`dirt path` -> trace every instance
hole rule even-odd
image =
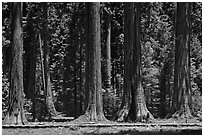
[[[181,124],[175,123],[163,123],[158,124],[154,123],[147,124],[141,123],[112,123],[108,124],[102,123],[78,123],[72,124],[64,122],[58,122],[54,123],[50,122],[51,123],[33,123],[33,125],[13,126],[3,126],[2,133],[4,135],[74,135],[95,134],[104,134],[111,135],[109,134],[121,135],[125,135],[130,134],[134,135],[141,134],[149,135],[156,134],[178,134],[187,135],[192,134],[190,135],[197,134],[202,134],[202,124],[200,123],[179,123]]]
[[[3,129],[2,132],[3,135],[85,135],[89,134],[93,135],[94,134],[99,135],[97,134],[110,135],[126,135],[130,134],[128,135],[146,134],[144,135],[161,134],[166,135],[171,134],[194,135],[200,135],[202,134],[202,130],[201,129],[193,128],[168,128],[163,128],[143,127],[98,127],[86,127],[82,128],[78,127],[72,127],[66,128],[68,127],[59,127],[57,128],[36,128],[32,129],[26,128],[15,128]]]

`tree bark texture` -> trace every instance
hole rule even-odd
[[[96,2],[92,3],[87,4],[89,12],[89,41],[87,46],[88,50],[88,56],[87,54],[88,60],[88,66],[85,66],[89,68],[89,77],[88,82],[89,84],[87,88],[89,89],[89,94],[88,105],[85,115],[83,115],[76,120],[81,121],[106,121],[106,119],[103,112],[103,105],[102,94],[101,75],[101,52],[100,25],[100,14],[99,12],[100,8],[100,4]]]
[[[142,74],[141,69],[142,71],[141,52],[140,35],[140,3],[135,3],[135,12],[134,25],[135,23],[134,36],[133,52],[132,73],[133,71],[132,77],[133,75],[132,82],[133,86],[132,87],[132,93],[135,103],[136,118],[133,114],[133,119],[137,120],[138,121],[143,121],[148,119],[148,117],[152,119],[153,117],[151,113],[148,110],[146,106],[145,96],[144,94],[144,90],[142,86]]]
[[[139,121],[141,122],[146,121],[153,118],[152,114],[147,110],[144,92],[142,85],[141,64],[141,55],[140,34],[140,7],[139,3],[137,3],[134,8],[134,3],[125,3],[125,34],[125,67],[124,76],[125,74],[124,81],[124,91],[121,109],[117,114],[116,120],[120,122],[121,121],[128,121],[126,120],[135,121]]]
[[[45,91],[46,87],[45,82],[45,71],[44,67],[43,54],[43,50],[42,41],[41,34],[39,34],[39,41],[40,55],[40,64],[42,75],[42,83],[44,91]],[[40,93],[40,92],[39,91],[39,93]],[[45,96],[45,98],[46,98],[46,97]]]
[[[47,17],[48,13],[47,4],[45,1],[42,6],[43,6],[43,22],[42,31],[44,51],[44,64],[45,80],[45,90],[44,88],[45,92],[46,100],[46,104],[49,114],[51,117],[56,116],[57,116],[57,112],[54,105],[53,98],[53,94],[51,88],[50,72],[49,67],[50,69],[49,64],[49,54],[50,52],[48,44],[48,30],[47,26],[48,28]]]
[[[12,17],[11,24],[11,36],[12,52],[12,56],[11,54],[12,60],[10,74],[10,78],[9,101],[9,106],[7,114],[3,122],[3,124],[16,124],[20,125],[28,123],[27,122],[24,112],[24,107],[23,109],[25,95],[23,89],[23,60],[22,56],[23,52],[23,48],[22,19],[22,3],[16,2],[12,3],[11,4],[11,19]]]
[[[106,22],[107,32],[106,47],[106,74],[105,85],[106,83],[105,87],[108,89],[111,88],[111,13],[107,13],[108,15]]]
[[[190,110],[191,104],[191,97],[190,68],[190,58],[189,54],[190,50],[189,40],[190,34],[190,3],[177,3],[176,25],[176,44],[175,59],[175,63],[174,84],[174,91],[173,98],[172,113],[174,113],[172,117],[188,118],[192,118],[191,109]]]
[[[134,8],[133,3],[125,3],[124,18],[124,45],[125,43],[124,52],[124,58],[125,62],[124,67],[124,88],[122,101],[121,108],[116,115],[116,119],[118,122],[127,121],[128,116],[130,108],[130,105],[132,102],[130,95],[131,96],[131,59],[132,53],[131,53],[133,46],[133,35],[134,17]]]

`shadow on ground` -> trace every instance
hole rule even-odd
[[[141,131],[129,130],[127,131],[121,131],[117,133],[107,133],[109,134],[104,133],[104,135],[202,135],[202,130],[190,130],[174,131],[161,131],[163,130],[157,131]],[[99,134],[95,133],[97,134],[95,135],[101,135]]]

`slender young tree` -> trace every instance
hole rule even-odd
[[[191,24],[190,19],[190,3],[177,3],[176,24],[176,39],[175,58],[175,62],[174,83],[174,92],[173,96],[172,113],[174,113],[172,117],[188,118],[192,118],[191,104],[192,102],[191,98],[192,98],[191,94],[190,71],[190,42],[189,44],[190,38],[189,40],[190,34],[190,28]]]
[[[44,88],[45,92],[46,100],[46,104],[48,111],[49,115],[52,117],[53,117],[57,116],[57,112],[54,105],[53,98],[53,94],[51,90],[50,72],[49,59],[50,58],[49,55],[50,52],[48,44],[48,23],[47,18],[48,14],[47,11],[48,13],[47,3],[45,2],[42,3],[43,9],[43,21],[42,25],[43,23],[42,30],[42,35],[44,50],[44,67],[45,83],[45,90]]]
[[[107,12],[106,27],[107,36],[106,37],[106,72],[105,87],[108,89],[112,88],[111,87],[111,17],[112,19],[111,15],[112,17],[111,13],[112,14],[110,10],[111,9],[107,9],[106,12]]]
[[[121,109],[117,114],[116,119],[118,121],[125,121],[129,120],[134,121],[138,121],[143,122],[153,118],[152,114],[147,110],[144,92],[142,85],[141,60],[141,54],[140,33],[140,3],[135,3],[135,7],[133,3],[125,3],[125,34],[125,69],[124,76],[125,74],[124,81],[124,91]]]
[[[76,44],[72,44],[74,45],[73,50],[74,48],[74,54],[73,52],[74,56],[73,54],[74,64],[74,110],[75,116],[73,117],[77,118],[78,116],[78,111],[77,98],[78,100],[77,96],[78,92],[77,91],[77,61],[76,63],[77,56],[76,58],[77,54],[76,56],[77,52],[77,45]]]
[[[87,5],[89,16],[89,41],[87,46],[88,52],[87,51],[88,55],[87,56],[88,66],[85,67],[89,67],[89,73],[88,78],[90,79],[87,79],[89,84],[87,88],[89,89],[89,93],[88,106],[86,111],[84,115],[80,116],[76,121],[106,121],[106,119],[103,112],[103,106],[102,95],[101,90],[102,92],[101,81],[101,49],[100,30],[100,14],[99,12],[100,8],[100,4],[96,2],[92,3],[88,3]]]
[[[11,63],[10,76],[9,81],[10,79],[9,99],[9,106],[7,114],[3,122],[3,124],[16,124],[20,125],[28,123],[27,122],[24,112],[24,107],[23,109],[25,95],[23,89],[23,57],[22,59],[23,49],[22,22],[22,3],[16,2],[12,3],[11,4],[11,30],[11,35],[12,53],[11,58],[12,56]]]

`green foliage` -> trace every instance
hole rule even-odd
[[[9,8],[9,3],[2,3],[2,57],[3,55],[2,60],[2,117],[6,116],[5,115],[9,104],[8,105],[9,85],[9,78],[8,80],[9,75],[8,70],[9,72],[10,53],[10,30],[9,23],[10,25],[10,20],[9,15],[10,17]]]
[[[191,81],[191,85],[193,98],[192,103],[193,101],[193,106],[192,106],[195,117],[196,115],[201,121],[202,119],[202,78],[202,37],[202,28],[201,30],[202,15],[201,11],[202,9],[200,8],[202,4],[200,3],[192,3],[192,10],[191,15],[192,27],[190,45],[190,57]]]
[[[143,3],[144,7],[140,10],[142,10],[141,23],[141,27],[142,41],[141,39],[142,47],[142,65],[143,72],[142,70],[143,78],[143,87],[144,87],[147,100],[148,106],[150,110],[155,117],[158,117],[160,112],[160,95],[162,91],[160,89],[161,86],[167,86],[165,85],[161,85],[160,81],[161,77],[162,70],[165,66],[165,64],[169,64],[168,68],[170,69],[166,70],[165,71],[166,75],[170,75],[168,76],[171,80],[172,78],[172,74],[171,72],[173,68],[174,48],[174,44],[173,25],[172,27],[173,21],[171,17],[172,17],[174,13],[174,4],[172,3]],[[168,10],[165,8],[168,7]]]
[[[6,114],[6,110],[7,112],[8,107],[9,103],[8,105],[9,101],[8,103],[9,96],[8,98],[9,92],[9,82],[7,78],[5,78],[5,75],[3,75],[2,80],[2,116],[3,118]]]

